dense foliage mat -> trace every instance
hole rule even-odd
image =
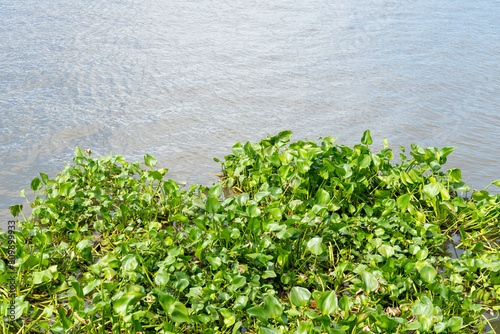
[[[301,333],[484,333],[488,320],[484,313],[498,311],[500,298],[500,195],[491,195],[485,190],[473,191],[462,181],[459,169],[441,170],[453,148],[422,148],[413,144],[407,156],[403,147],[398,163],[391,163],[394,155],[384,139],[384,150],[374,154],[369,148],[372,142],[369,131],[365,132],[360,144],[352,148],[334,144],[335,137],[320,138],[320,145],[314,141],[289,142],[291,131],[285,131],[256,143],[236,144],[222,163],[221,183],[210,188],[194,184],[188,190],[166,177],[167,169],[153,170],[156,160],[150,155],[145,156],[145,169],[116,155],[94,159],[77,147],[74,162],[52,180],[42,173],[30,183],[34,196],[31,216],[17,221],[18,231],[1,232],[0,291],[1,332],[6,333]],[[446,240],[456,240],[462,255],[454,257],[444,251]],[[9,284],[13,278],[16,282],[15,313],[10,313]],[[8,255],[9,238],[15,242],[15,263]],[[22,215],[22,204],[10,207],[14,217]],[[500,186],[499,179],[490,185]]]

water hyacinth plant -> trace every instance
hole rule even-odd
[[[403,147],[399,163],[391,163],[395,155],[386,143],[379,153],[372,153],[370,131],[365,132],[360,143],[352,148],[336,144],[333,137],[290,143],[291,131],[285,131],[255,143],[236,144],[222,162],[221,183],[211,187],[194,185],[186,189],[167,177],[167,169],[154,170],[156,160],[148,154],[144,159],[145,168],[116,156],[93,158],[77,147],[73,163],[53,179],[42,173],[30,183],[34,198],[30,217],[17,220],[19,230],[15,231],[16,261],[10,264],[6,249],[8,234],[1,232],[0,278],[2,286],[14,276],[16,281],[15,315],[13,321],[8,320],[8,289],[0,288],[1,332],[6,333],[394,333],[484,333],[489,323],[485,313],[498,311],[500,298],[500,195],[489,194],[486,190],[473,191],[462,181],[460,169],[442,169],[453,148],[422,148],[413,144],[408,154]],[[454,240],[462,253],[455,258],[446,253],[445,241]],[[10,208],[15,218],[22,214],[22,204]],[[471,193],[471,198],[463,197],[461,193]],[[500,186],[499,179],[490,185]]]

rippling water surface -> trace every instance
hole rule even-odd
[[[4,0],[0,4],[0,122],[2,156],[0,166],[1,227],[9,218],[8,206],[23,202],[17,195],[40,171],[55,176],[72,157],[75,146],[92,149],[95,155],[120,154],[133,161],[141,160],[145,152],[157,156],[160,167],[170,168],[170,178],[191,183],[209,183],[215,181],[220,166],[211,159],[225,156],[236,141],[257,140],[285,129],[293,130],[295,139],[338,136],[339,142],[350,145],[357,143],[365,129],[371,129],[375,148],[382,147],[382,137],[387,137],[393,148],[414,143],[424,146],[457,146],[448,166],[461,168],[463,177],[474,188],[484,188],[490,181],[500,178],[500,22],[500,4],[497,0],[359,1],[294,0],[275,4],[259,0],[242,1],[74,0]]]

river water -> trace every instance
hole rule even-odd
[[[120,154],[130,161],[142,160],[143,154],[150,153],[158,159],[158,167],[170,168],[170,179],[207,184],[215,181],[220,168],[211,158],[227,155],[237,141],[254,141],[286,129],[293,130],[295,139],[337,136],[340,143],[351,145],[358,143],[365,129],[371,129],[375,149],[381,148],[384,136],[396,148],[414,143],[424,146],[457,146],[449,160],[449,167],[460,168],[465,181],[474,188],[481,189],[500,176],[500,2],[496,0],[383,0],[306,0],[274,1],[252,0],[239,1],[79,0],[3,0],[0,4],[0,145],[2,152],[0,167],[0,227],[5,229],[10,216],[8,206],[22,203],[19,193],[41,171],[53,177],[72,159],[75,146],[92,150],[94,155]],[[490,190],[498,193],[499,188],[492,186]]]
[[[457,150],[449,157],[449,167],[460,168],[464,179],[474,188],[481,189],[500,176],[500,4],[497,0],[361,1],[289,1],[271,4],[267,1],[209,1],[107,0],[103,1],[63,0],[4,0],[0,4],[0,123],[2,156],[0,166],[1,228],[10,217],[8,206],[22,202],[18,192],[42,171],[53,177],[72,159],[75,146],[92,150],[95,155],[121,154],[131,161],[141,160],[145,152],[153,155],[159,160],[158,167],[170,168],[170,177],[179,181],[208,184],[215,181],[220,168],[211,158],[227,155],[237,141],[255,141],[285,129],[293,130],[295,139],[337,136],[340,143],[351,145],[358,143],[365,129],[371,129],[375,149],[379,149],[385,136],[394,149],[414,143],[424,146],[456,146]]]
[[[481,189],[500,176],[500,3],[496,0],[363,1],[293,0],[274,4],[259,0],[234,1],[82,0],[5,0],[0,3],[0,123],[2,156],[0,166],[1,227],[9,218],[8,206],[22,202],[18,192],[42,171],[53,177],[72,159],[75,146],[92,150],[95,155],[121,154],[131,161],[141,160],[145,152],[157,156],[159,167],[169,168],[171,178],[182,182],[210,184],[220,169],[213,157],[222,158],[237,141],[255,141],[285,129],[294,130],[294,139],[337,136],[340,143],[351,145],[358,143],[365,129],[371,129],[375,149],[379,149],[385,136],[394,149],[414,143],[424,146],[457,146],[449,160],[449,167],[460,168],[464,179],[474,188]]]

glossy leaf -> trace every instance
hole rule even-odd
[[[425,265],[427,266],[422,267],[419,272],[423,281],[427,283],[432,283],[437,274],[436,269],[432,267]]]
[[[36,191],[42,188],[42,183],[40,179],[38,178],[34,178],[31,182],[31,189],[34,191]]]
[[[144,159],[145,165],[152,168],[157,162],[156,158],[151,155],[147,154],[144,157]]]
[[[363,271],[361,274],[362,282],[362,287],[364,291],[368,294],[378,289],[379,284],[378,281],[374,275],[367,271]]]
[[[266,310],[261,306],[256,306],[248,309],[247,312],[249,315],[254,316],[262,320],[263,321],[267,321],[268,318],[270,318],[270,316]]]
[[[264,303],[264,307],[266,311],[267,316],[270,318],[275,318],[280,317],[283,312],[283,309],[278,299],[273,296],[269,296],[265,299]]]
[[[134,305],[145,295],[137,291],[131,291],[126,293],[122,296],[122,297],[115,301],[113,305],[113,308],[119,315],[124,316],[128,314],[128,310],[134,306]]]
[[[210,196],[207,198],[206,205],[206,209],[208,213],[213,213],[211,214],[218,212],[218,211],[221,206],[220,202],[214,197]]]
[[[371,145],[373,141],[370,135],[370,131],[368,130],[366,130],[363,134],[361,141],[362,144],[367,145]]]
[[[323,189],[321,188],[317,191],[316,196],[318,203],[319,204],[327,204],[330,200],[330,194],[326,191]]]
[[[171,305],[169,313],[170,316],[173,321],[179,323],[185,323],[183,322],[189,323],[191,322],[188,311],[187,310],[184,304],[181,303],[177,301]]]
[[[305,288],[299,287],[293,287],[291,290],[290,295],[291,301],[295,306],[299,307],[303,307],[307,305],[311,297],[311,294],[309,290]]]
[[[316,255],[320,255],[322,252],[322,244],[323,238],[319,237],[315,237],[315,238],[310,239],[307,244],[308,249],[310,250],[312,254]]]
[[[335,291],[328,291],[323,293],[317,304],[318,309],[322,312],[323,315],[332,314],[333,314],[337,311],[338,307],[338,300]]]
[[[459,331],[463,325],[463,319],[460,317],[453,317],[448,320],[448,326],[453,333],[459,332]]]

